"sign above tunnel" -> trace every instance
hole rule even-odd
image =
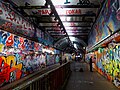
[[[98,2],[94,0],[51,0],[53,2],[54,5],[79,5],[84,3],[84,4],[92,4],[93,2],[95,3],[98,4]],[[95,2],[94,1],[95,1]]]
[[[51,0],[53,3],[53,5],[79,5],[84,3],[85,4],[90,4],[94,3],[95,4],[99,4],[99,1],[97,0]],[[32,6],[44,6],[46,2],[46,0],[18,0],[16,3],[16,0],[10,0],[13,1],[16,5],[21,6],[25,6],[26,4]]]
[[[63,8],[58,8],[56,9],[59,15],[77,15],[84,14],[88,14],[92,15],[97,13],[97,10],[93,8],[92,9],[88,8],[85,9],[81,8],[69,8],[61,9]],[[48,15],[52,12],[51,11],[50,9],[34,9],[30,10],[25,10],[28,15],[33,15],[31,14],[36,15],[34,14],[41,15]]]

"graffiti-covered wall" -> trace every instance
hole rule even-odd
[[[98,18],[96,23],[95,24],[93,28],[93,31],[90,36],[88,44],[89,45],[88,49],[89,48],[106,37],[119,29],[120,29],[120,0],[106,0],[105,6],[104,4],[101,12]]]
[[[44,45],[52,45],[53,41],[53,38],[49,35],[36,27],[30,22],[29,18],[25,17],[24,17],[11,6],[10,4],[3,2],[0,0],[0,87],[7,84],[17,80],[25,76],[34,72],[43,67],[47,67],[45,66],[48,65],[47,61],[49,64],[50,65],[55,63],[54,48],[50,48],[45,49],[46,51],[42,52],[45,47]],[[51,57],[47,59],[46,53],[48,50],[54,53]],[[35,41],[31,41],[33,40],[33,37]],[[28,38],[25,38],[26,37]],[[38,42],[35,42],[36,41]],[[43,44],[40,44],[41,43]]]
[[[53,38],[49,35],[36,27],[31,23],[33,22],[29,22],[32,20],[27,19],[29,18],[24,17],[18,12],[9,4],[2,2],[2,0],[0,2],[0,29],[14,33],[18,35],[21,35],[28,38],[35,38],[37,40],[41,43],[45,44],[46,45],[52,45],[53,43]]]
[[[91,33],[89,40],[89,46],[87,47],[88,49],[95,45],[99,42],[106,38],[107,36],[107,39],[97,45],[92,52],[94,61],[94,68],[101,74],[107,78],[105,79],[107,79],[115,84],[115,86],[119,87],[120,89],[120,47],[119,38],[120,38],[119,34],[120,32],[113,34],[114,32],[119,30],[120,28],[120,0],[106,0],[106,2],[103,6],[102,10],[95,24],[92,32]],[[91,53],[88,53],[86,56],[86,58],[88,61],[91,54]],[[109,35],[114,34],[111,36]],[[94,58],[95,56],[95,60]]]
[[[50,58],[47,58],[46,54],[45,54],[46,52],[43,53],[43,48],[45,48],[45,46],[41,44],[27,39],[22,37],[17,36],[8,32],[1,30],[0,31],[0,86],[4,85],[11,82],[19,79],[43,67],[46,67],[46,63],[48,66],[48,64],[50,65],[55,63],[55,56],[54,54],[50,55]],[[50,52],[50,50],[54,51],[54,49],[53,48],[49,50],[49,48],[47,48]],[[48,61],[50,63],[47,63]],[[46,61],[47,59],[47,62]]]
[[[104,48],[100,48],[96,51],[92,53],[93,58],[94,60],[94,64],[93,64],[94,66],[93,67],[101,74],[106,77],[106,79],[114,83],[115,85],[116,86],[120,88],[120,82],[119,84],[120,80],[120,43],[116,43],[118,44],[109,44],[109,46]],[[90,57],[91,53],[90,53],[86,55],[86,59],[89,60],[89,55]]]
[[[111,81],[118,87],[120,87],[120,82],[119,84],[120,80],[120,44],[118,43],[116,44],[112,44],[114,45],[109,44],[109,46],[104,48],[99,48],[97,52],[95,53],[97,57],[96,61],[96,65],[99,72],[104,75],[107,79]]]
[[[4,31],[0,30],[0,86],[1,86],[6,83],[8,83],[21,78],[22,77],[27,75],[28,73],[33,72],[34,69],[32,68],[36,68],[39,67],[40,63],[40,55],[38,54],[33,54],[33,51],[30,50],[38,51],[41,50],[42,46],[41,48],[42,45],[40,44],[29,40],[15,35]]]

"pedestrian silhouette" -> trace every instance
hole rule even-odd
[[[90,72],[93,72],[92,67],[92,55],[89,60],[91,61],[89,61],[90,67]]]

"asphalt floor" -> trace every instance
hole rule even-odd
[[[112,83],[113,82],[110,82],[97,72],[98,71],[93,70],[93,72],[90,72],[89,67],[89,65],[87,63],[83,62],[75,62],[75,61],[71,63],[71,70],[72,72],[66,85],[66,86],[65,90],[120,90],[120,89],[116,88]],[[84,69],[83,70],[83,73],[82,70],[80,72],[80,68]]]

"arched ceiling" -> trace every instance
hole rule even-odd
[[[54,39],[54,43],[55,47],[58,47],[64,50],[64,49],[69,47],[69,48],[74,46],[74,44],[77,44],[77,47],[82,47],[80,48],[87,46],[88,36],[91,31],[94,24],[100,11],[102,6],[105,1],[106,0],[4,0],[9,3],[19,11],[24,17],[29,18],[33,18],[30,20],[34,20],[34,22],[38,27],[39,25],[40,29],[50,34]],[[72,38],[76,38],[74,40],[70,39]]]
[[[56,47],[60,49],[64,49],[68,47],[69,45],[70,47],[73,46],[69,44],[69,42],[68,37],[64,37],[66,38],[63,38],[57,41],[54,45],[54,47]],[[82,48],[87,46],[87,44],[81,39],[74,37],[69,37],[73,45],[76,44],[77,44],[77,47]],[[74,47],[76,48],[75,45]]]

